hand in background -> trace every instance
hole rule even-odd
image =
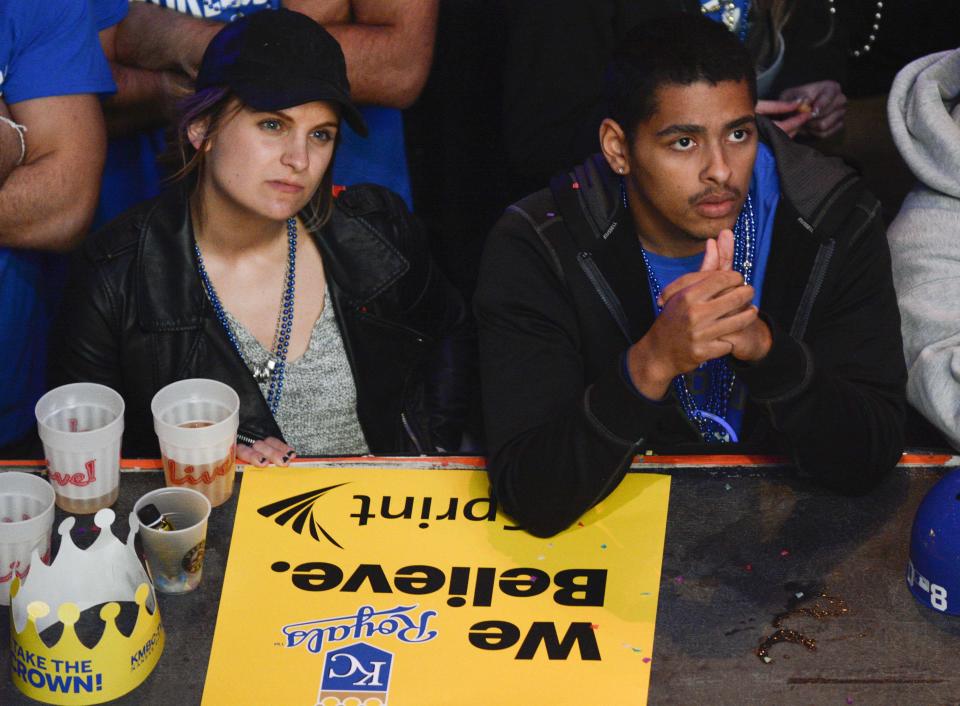
[[[818,138],[824,138],[834,135],[843,128],[847,102],[847,98],[843,93],[840,84],[832,80],[827,80],[788,88],[780,94],[780,101],[793,101],[798,100],[809,105],[811,109],[811,119],[803,127],[803,132]]]
[[[761,100],[757,102],[756,107],[757,114],[768,116],[777,125],[792,138],[814,117],[811,110],[804,110],[804,99],[797,99],[793,100]]]

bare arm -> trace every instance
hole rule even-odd
[[[21,151],[21,143],[16,129],[7,124],[0,124],[0,189],[16,167]],[[11,117],[5,102],[0,97],[0,116],[7,118]]]
[[[161,127],[169,123],[174,115],[176,102],[191,92],[191,83],[185,75],[169,71],[157,71],[134,68],[111,62],[110,66],[118,92],[102,103],[108,133],[111,137],[125,135],[142,130]]]
[[[223,27],[222,23],[196,18],[190,15],[147,3],[133,2],[130,6],[128,15],[116,28],[113,59],[124,65],[144,69],[178,71],[191,77],[195,76],[204,52],[210,40]]]
[[[284,7],[308,15],[324,26],[340,43],[345,55],[352,96],[357,103],[402,108],[409,107],[418,97],[427,79],[432,61],[438,9],[438,0],[353,0],[348,3],[333,3],[323,0],[285,0]]]
[[[345,54],[353,99],[359,103],[405,108],[416,100],[426,81],[432,60],[437,17],[438,0],[398,0],[388,3],[378,0],[354,0],[350,3],[324,0],[286,0],[283,6],[311,17],[321,24],[339,41]],[[146,3],[132,3],[128,15],[118,27],[116,38],[116,59],[122,64],[146,69],[178,71],[194,77],[206,46],[223,25]]]
[[[102,102],[108,135],[112,137],[164,125],[171,115],[173,104],[189,90],[189,82],[185,75],[173,72],[148,69],[125,65],[117,60],[116,40],[119,24],[100,31],[99,38],[117,87],[117,92]]]
[[[46,250],[67,250],[76,245],[88,229],[95,209],[105,156],[106,139],[102,112],[97,97],[87,94],[32,99],[10,105],[13,120],[27,126],[27,154],[23,164],[12,171],[0,190],[0,246]]]

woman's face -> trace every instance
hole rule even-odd
[[[339,124],[338,114],[331,104],[317,101],[277,111],[263,112],[243,107],[228,116],[213,137],[204,142],[205,125],[197,124],[190,126],[189,137],[195,148],[207,150],[202,187],[205,197],[272,220],[284,220],[296,214],[309,202],[330,165]]]

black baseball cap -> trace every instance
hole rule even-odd
[[[351,101],[344,56],[339,44],[324,28],[306,15],[282,8],[275,10],[264,10],[238,19],[228,24],[213,37],[205,51],[195,83],[197,90],[218,86],[228,87],[245,103],[256,110],[275,111],[314,101],[329,101],[339,105],[344,119],[360,135],[365,136],[369,133],[360,112]]]

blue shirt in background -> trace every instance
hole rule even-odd
[[[753,282],[755,290],[753,304],[760,307],[766,267],[771,245],[776,209],[780,195],[780,186],[774,158],[770,148],[760,143],[751,179],[750,192],[753,203],[757,229],[757,251]],[[702,254],[687,257],[675,258],[664,257],[648,251],[647,257],[663,290],[682,275],[698,271],[703,259]],[[739,436],[747,395],[745,387],[737,380],[731,393],[726,420]],[[687,387],[699,408],[705,408],[710,381],[707,369],[702,368],[686,375]]]
[[[97,30],[118,22],[127,12],[127,0],[59,0],[3,0],[0,4],[0,96],[8,106],[28,100],[53,96],[92,93],[112,93],[115,89],[109,67],[100,47]],[[0,247],[0,388],[0,447],[25,436],[35,424],[33,406],[45,390],[46,339],[61,284],[63,258],[54,254]],[[77,126],[64,125],[64,130],[83,129]]]

